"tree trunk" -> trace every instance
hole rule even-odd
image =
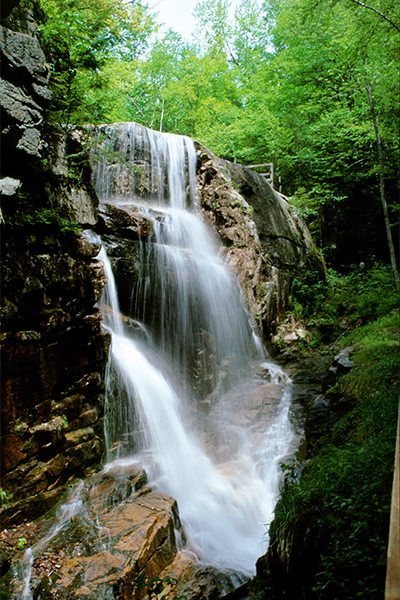
[[[391,262],[398,292],[400,292],[400,281],[399,272],[397,266],[395,253],[391,230],[388,209],[385,192],[384,162],[383,153],[377,118],[374,105],[370,83],[367,75],[365,79],[368,96],[370,111],[374,127],[377,145],[379,161],[380,187],[380,193],[384,216],[387,237]],[[364,67],[366,63],[364,59]]]
[[[162,101],[162,109],[160,119],[160,127],[159,131],[162,132],[163,130],[163,126],[164,108],[164,98]]]

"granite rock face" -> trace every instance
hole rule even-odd
[[[198,176],[201,211],[204,217],[218,234],[227,265],[237,275],[248,309],[267,340],[275,332],[285,313],[293,277],[301,269],[317,271],[321,279],[325,277],[323,261],[318,255],[309,231],[292,206],[272,188],[265,178],[246,167],[219,159],[205,147],[196,142],[198,157]]]
[[[36,36],[36,27],[32,8],[25,10],[22,15],[7,14],[14,7],[6,5],[5,10],[2,15],[3,23],[0,27],[0,52],[2,67],[2,74],[0,82],[1,124],[2,143],[6,144],[8,149],[7,154],[3,153],[2,162],[11,171],[13,161],[18,159],[25,154],[39,157],[46,144],[43,137],[44,112],[52,94],[48,87],[50,72],[43,52]]]
[[[127,600],[135,596],[137,576],[143,574],[150,578],[157,576],[174,558],[177,553],[175,530],[183,537],[176,500],[147,486],[147,475],[137,463],[120,466],[114,465],[76,485],[74,490],[55,524],[43,537],[35,540],[31,548],[34,558],[30,582],[30,591],[36,598],[48,593],[60,599],[81,599],[116,598]],[[25,582],[17,577],[11,581],[13,597],[19,597]],[[43,577],[50,562],[55,577]]]

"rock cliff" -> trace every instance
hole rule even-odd
[[[66,482],[100,462],[103,449],[102,419],[104,390],[103,375],[107,358],[109,338],[101,328],[102,315],[95,306],[106,282],[102,263],[95,259],[99,248],[82,238],[82,231],[97,222],[97,200],[90,186],[90,170],[82,148],[77,140],[60,128],[47,125],[45,120],[46,106],[51,94],[48,86],[49,70],[37,38],[34,11],[40,10],[34,2],[28,10],[22,2],[1,25],[0,44],[2,64],[1,99],[2,132],[1,199],[2,272],[1,345],[2,367],[1,385],[2,485],[4,504],[2,510],[3,527],[42,514],[61,497]]]

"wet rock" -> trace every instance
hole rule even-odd
[[[324,379],[331,364],[331,358],[328,356],[322,356],[316,353],[303,358],[299,362],[289,366],[293,383],[301,385],[317,385],[321,386]]]
[[[316,438],[320,437],[329,431],[331,431],[337,424],[339,420],[338,416],[333,413],[330,399],[320,395],[315,398],[309,409],[307,416],[305,428],[305,433],[306,437],[309,441]]]
[[[176,558],[160,575],[162,577],[169,577],[175,580],[175,584],[167,586],[166,591],[172,597],[183,596],[190,600],[200,600],[217,599],[223,597],[227,594],[229,599],[232,594],[232,600],[235,598],[244,598],[244,596],[234,595],[236,590],[242,586],[246,578],[231,570],[219,570],[218,568],[210,566],[202,566],[193,562],[188,553],[182,552]]]
[[[214,567],[193,567],[191,570],[191,579],[184,584],[178,587],[179,593],[187,597],[188,600],[216,600],[232,591],[240,585],[244,581],[234,571],[221,571]]]
[[[104,234],[102,238],[107,250],[107,254],[112,266],[114,276],[118,290],[118,294],[122,313],[129,315],[132,307],[131,304],[132,292],[139,281],[141,276],[140,255],[141,249],[140,242],[131,240],[114,235]]]
[[[71,506],[70,517],[49,552],[45,543],[35,552],[30,589],[40,593],[44,584],[49,593],[60,599],[85,598],[96,600],[100,598],[131,598],[135,585],[135,576],[141,572],[151,577],[159,575],[165,567],[172,562],[176,554],[175,528],[181,528],[175,500],[164,494],[144,487],[148,479],[139,464],[132,464],[108,469],[87,480],[84,487],[78,487],[70,500]],[[45,566],[53,555],[57,577],[53,578],[46,573]],[[19,593],[23,582],[14,580],[12,584],[15,593]]]
[[[77,475],[83,471],[83,465],[99,464],[103,450],[103,440],[99,437],[97,437],[92,434],[87,441],[77,444],[65,451],[66,458],[68,459],[65,464],[66,469],[70,475]],[[65,473],[63,477],[65,483]],[[86,431],[91,430],[88,427]]]
[[[101,244],[93,243],[82,237],[72,239],[74,240],[71,244],[71,253],[74,252],[89,259],[93,259],[97,257],[101,249]]]
[[[85,375],[66,389],[61,395],[63,397],[67,395],[84,392],[87,396],[87,394],[100,392],[102,389],[102,378],[99,372],[93,372]],[[65,402],[69,399],[65,398],[64,400]],[[72,399],[69,401],[73,401]]]
[[[355,351],[355,346],[351,346],[344,349],[334,357],[334,364],[337,366],[339,373],[344,374],[351,370],[356,364],[349,358],[351,354]]]
[[[153,231],[152,222],[141,214],[139,209],[128,205],[124,206],[116,206],[109,203],[101,203],[99,210],[102,220],[102,228],[111,232],[117,230],[120,236],[130,239],[136,239],[145,238],[151,235]]]
[[[339,376],[347,373],[356,365],[350,358],[351,354],[356,350],[356,346],[349,346],[340,351],[334,358],[326,376],[323,382],[323,392],[325,392],[336,384]]]

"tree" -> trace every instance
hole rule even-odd
[[[396,209],[399,147],[397,134],[399,117],[397,109],[399,57],[398,52],[398,32],[386,20],[350,1],[332,3],[309,0],[296,0],[292,2],[271,2],[265,7],[273,24],[273,39],[276,51],[270,66],[271,84],[279,93],[269,95],[268,107],[288,132],[289,144],[279,166],[289,194],[293,194],[299,188],[308,189],[313,201],[317,201],[321,188],[337,200],[326,202],[327,193],[322,196],[325,221],[329,230],[325,242],[332,245],[331,259],[335,260],[333,246],[342,246],[347,254],[351,244],[358,252],[351,251],[354,258],[378,252],[382,257],[385,228],[376,221],[377,200],[379,196],[379,172],[376,168],[378,153],[366,81],[373,82],[374,102],[377,108],[389,202],[389,207]],[[399,9],[388,0],[386,6],[391,21],[398,22]],[[338,228],[339,240],[332,228],[332,224]]]
[[[55,95],[55,102],[52,107],[55,120],[63,122],[97,122],[105,118],[107,111],[100,100],[105,99],[102,91],[108,82],[103,76],[106,65],[129,62],[133,69],[138,58],[146,49],[149,37],[155,29],[155,20],[150,15],[147,6],[140,3],[127,3],[121,0],[42,0],[41,4],[47,16],[47,21],[40,29],[41,41],[52,70],[51,84]]]

